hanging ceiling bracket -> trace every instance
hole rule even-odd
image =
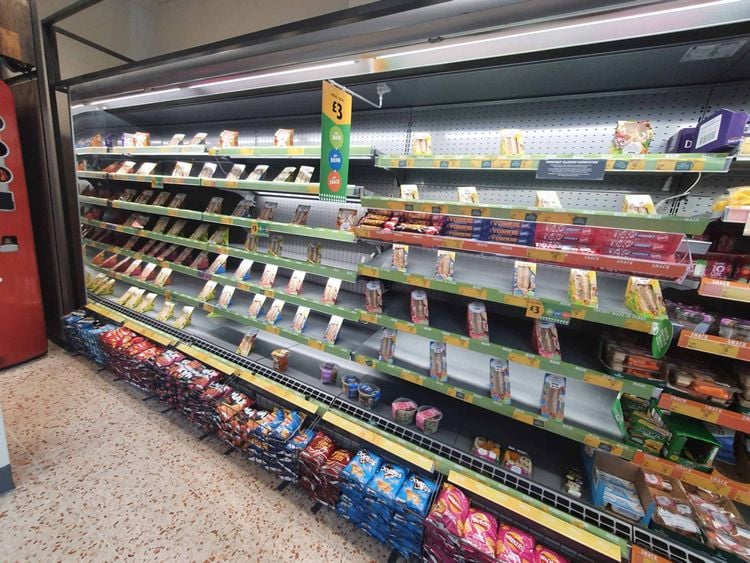
[[[328,82],[345,91],[351,95],[363,101],[377,109],[382,109],[383,99],[384,95],[391,92],[391,88],[385,83],[377,83],[378,102],[377,104],[348,88],[334,81],[329,79]]]

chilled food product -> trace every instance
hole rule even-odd
[[[292,166],[290,167],[286,167],[282,169],[279,173],[273,180],[275,182],[291,182],[294,176],[297,167]]]
[[[487,340],[489,338],[488,325],[486,307],[483,302],[469,302],[467,309],[467,330],[470,338]]]
[[[177,162],[173,170],[172,175],[174,177],[188,177],[192,168],[192,163],[186,162]]]
[[[340,208],[337,215],[336,229],[345,232],[352,232],[355,224],[356,224],[357,211],[356,209]]]
[[[455,257],[455,251],[437,250],[437,258],[435,279],[441,281],[453,281]]]
[[[247,181],[259,181],[263,179],[269,167],[268,165],[263,164],[259,164],[250,172],[246,178]]]
[[[307,250],[307,261],[312,264],[320,264],[322,259],[322,244],[316,240],[312,242],[308,243]]]
[[[402,184],[400,187],[401,199],[418,200],[419,196],[418,186],[414,184]]]
[[[301,334],[304,330],[310,311],[310,307],[299,306],[292,321],[291,326],[292,331]]]
[[[402,272],[407,272],[408,260],[409,249],[408,245],[400,244],[394,244],[392,250],[392,258],[391,269]]]
[[[278,129],[274,135],[273,142],[274,146],[294,146],[294,129]]]
[[[501,456],[501,446],[493,441],[483,437],[475,437],[471,453],[475,456],[480,458],[492,464],[499,464]]]
[[[252,351],[256,341],[259,330],[255,328],[249,330],[244,334],[242,339],[238,347],[237,353],[242,356],[247,357]]]
[[[653,279],[635,277],[631,276],[628,281],[626,288],[625,299],[625,305],[631,310],[638,315],[653,318],[661,318],[666,315],[666,311],[659,282]]]
[[[647,195],[625,195],[622,212],[644,215],[648,215],[657,213],[651,196]]]
[[[296,209],[293,217],[290,223],[294,225],[306,225],[311,207],[310,205],[298,205]]]
[[[294,295],[298,295],[301,291],[306,274],[306,272],[299,270],[295,270],[290,278],[286,288],[286,293]]]
[[[430,375],[432,378],[442,382],[447,381],[448,377],[447,362],[447,347],[443,342],[431,341],[429,346],[430,362],[429,360],[430,370]]]
[[[478,193],[476,187],[472,186],[458,186],[457,189],[457,198],[459,203],[474,204],[479,203],[479,198]]]
[[[598,293],[596,273],[593,271],[577,269],[571,269],[570,271],[568,291],[571,304],[589,307],[597,307],[598,303]]]
[[[376,385],[368,383],[361,383],[358,388],[358,397],[360,405],[366,408],[371,409],[377,405],[381,396],[380,388]]]
[[[278,269],[278,265],[267,264],[264,269],[259,282],[260,287],[264,289],[272,289]]]
[[[489,363],[490,375],[490,396],[495,400],[508,405],[511,401],[511,390],[510,383],[509,364],[508,360],[496,358],[491,358]]]
[[[289,362],[290,352],[288,349],[275,349],[271,354],[273,362],[273,368],[277,371],[282,372],[286,371]]]
[[[536,191],[536,197],[534,206],[539,208],[558,209],[562,209],[562,205],[558,196],[557,192],[553,191]]]
[[[516,155],[525,154],[525,146],[522,131],[519,129],[501,129],[499,133],[500,140],[499,151],[501,155]]]
[[[266,300],[266,296],[261,294],[256,294],[253,299],[248,309],[248,316],[252,319],[257,319],[261,311]]]
[[[396,336],[397,334],[395,330],[384,328],[382,331],[378,359],[381,361],[392,362],[395,355]]]
[[[267,253],[273,256],[281,257],[283,252],[283,237],[280,235],[271,235],[269,238]]]
[[[432,155],[432,138],[430,133],[424,132],[416,132],[412,134],[412,154],[417,155]]]
[[[343,317],[334,315],[330,317],[329,323],[323,336],[323,339],[328,343],[333,345],[336,341],[341,327],[343,323]]]
[[[194,310],[194,306],[184,306],[178,316],[175,320],[173,324],[174,328],[182,329],[186,328],[190,323],[192,318],[192,314]]]
[[[414,324],[429,325],[429,315],[427,293],[423,290],[420,289],[411,291],[411,302],[410,304],[411,320]]]
[[[198,176],[199,178],[208,179],[212,178],[217,168],[217,164],[212,162],[206,162],[200,171]]]
[[[442,419],[443,415],[441,411],[435,407],[431,406],[422,406],[417,409],[416,416],[416,424],[417,428],[426,434],[434,434],[438,429],[439,424]]]
[[[220,133],[219,138],[219,148],[226,148],[237,147],[239,138],[239,132],[235,131],[225,130]]]
[[[514,266],[513,289],[513,295],[533,297],[535,294],[535,282],[537,267],[535,263],[519,261],[515,261]]]
[[[365,296],[365,307],[368,312],[373,313],[382,313],[383,309],[383,302],[382,298],[383,294],[383,286],[382,282],[375,280],[377,281],[370,281],[366,283]]]
[[[247,165],[243,164],[234,164],[228,173],[225,179],[227,180],[234,181],[239,180],[244,171]]]
[[[322,384],[329,385],[335,385],[337,381],[338,369],[337,365],[333,363],[328,362],[320,365],[320,380]]]
[[[326,304],[335,304],[337,299],[341,284],[341,280],[336,278],[329,278],[323,292],[322,302]]]
[[[295,179],[295,183],[310,183],[312,176],[314,172],[315,168],[311,166],[301,166],[297,174]]]
[[[644,120],[632,121],[624,120],[617,123],[610,153],[615,154],[645,154],[649,152],[649,148],[653,137],[653,130],[649,121]]]
[[[285,302],[279,299],[274,299],[271,306],[267,312],[265,318],[266,321],[271,324],[276,324],[281,318],[281,314],[285,304]]]
[[[547,373],[544,379],[541,401],[541,413],[542,417],[551,419],[560,422],[564,419],[566,385],[566,378],[561,376]]]
[[[395,421],[404,425],[408,425],[413,422],[418,407],[416,402],[407,398],[400,397],[393,401],[391,405],[392,415]]]
[[[552,322],[548,321],[536,320],[534,324],[533,335],[534,346],[537,354],[546,358],[560,359],[560,349],[556,325]]]

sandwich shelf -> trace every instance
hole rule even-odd
[[[157,156],[204,156],[207,154],[205,145],[162,145],[158,146],[134,147],[80,147],[75,149],[76,156],[101,155],[121,155],[148,156],[152,155]]]
[[[698,293],[703,296],[717,298],[746,303],[750,303],[750,283],[739,282],[707,278],[702,278],[698,289]]]
[[[681,330],[677,346],[684,348],[724,357],[750,362],[750,343],[726,338],[719,336],[697,333],[686,330]]]
[[[438,248],[496,255],[531,261],[592,270],[602,270],[674,281],[683,281],[691,270],[692,262],[687,256],[683,261],[668,262],[603,255],[572,251],[553,250],[522,245],[416,233],[411,233],[361,226],[354,229],[358,238],[379,242],[407,244],[429,248]]]
[[[386,420],[380,408],[375,412],[364,409],[331,392],[310,378],[296,379],[300,374],[294,371],[294,378],[268,369],[266,359],[253,354],[253,359],[239,357],[227,351],[227,343],[208,335],[195,337],[174,329],[166,328],[187,341],[176,345],[182,352],[247,383],[252,388],[317,415],[325,422],[405,462],[429,472],[436,471],[480,497],[492,502],[502,501],[502,506],[520,515],[537,521],[544,527],[570,540],[587,546],[604,559],[618,561],[629,556],[632,527],[624,522],[617,522],[617,535],[571,515],[535,498],[545,487],[535,485],[535,496],[528,495],[494,478],[511,475],[496,467],[492,467],[475,457],[471,468],[456,462],[457,456],[467,457],[453,446],[441,443],[427,436],[415,441],[415,431]],[[93,296],[87,307],[90,311],[116,322],[126,322],[132,330],[145,335],[157,321]],[[597,516],[597,510],[582,503],[579,515],[586,513],[590,519]],[[514,479],[516,486],[527,480],[515,475]],[[563,496],[548,490],[547,499],[554,495]],[[573,499],[568,499],[568,506],[579,503]],[[605,520],[611,520],[610,516],[602,514]],[[141,317],[134,322],[131,317]]]
[[[298,295],[291,294],[278,288],[274,289],[264,288],[255,283],[235,279],[226,274],[211,273],[157,258],[120,247],[84,239],[84,244],[89,247],[156,264],[161,267],[167,267],[176,272],[191,276],[199,279],[216,281],[222,285],[228,285],[246,292],[259,293],[271,299],[280,298],[287,302],[302,306],[306,306],[323,313],[340,316],[344,318],[355,322],[359,320],[359,312],[356,307],[361,299],[356,299],[346,292],[340,290],[336,304],[322,303],[322,296],[304,287]],[[288,280],[287,276],[280,274],[276,278],[278,287],[285,287]]]
[[[162,188],[165,184],[198,186],[243,191],[265,192],[283,194],[315,195],[319,194],[319,183],[305,183],[258,180],[233,180],[213,178],[184,177],[167,175],[148,175],[107,173],[100,171],[77,171],[77,177],[85,179],[95,179],[147,183],[154,189]],[[357,199],[362,190],[360,186],[348,185],[347,190],[348,197]]]
[[[606,161],[605,168],[606,172],[646,172],[669,173],[710,172],[724,173],[728,171],[734,159],[726,154],[675,153],[623,154],[618,155],[598,153],[589,154],[540,154],[494,155],[379,155],[375,161],[376,166],[384,168],[491,170],[518,171],[537,171],[540,163],[548,160],[561,161]]]
[[[266,253],[248,251],[238,245],[234,246],[218,245],[203,241],[199,241],[184,237],[155,233],[147,229],[130,227],[93,219],[81,218],[81,224],[108,230],[171,243],[181,246],[199,249],[240,258],[248,258],[266,264],[272,264],[293,270],[300,270],[309,273],[328,277],[332,277],[351,282],[356,281],[357,271],[323,264],[316,264],[309,262],[302,257],[298,259],[279,257]]]
[[[453,201],[440,201],[365,196],[361,197],[361,205],[366,208],[437,214],[537,222],[591,226],[699,235],[703,233],[712,220],[710,217],[688,217],[668,215],[645,215],[630,213],[568,209],[564,210],[496,204],[468,203]]]
[[[434,251],[418,248],[411,248],[409,253],[408,272],[392,269],[392,249],[372,257],[369,261],[358,266],[358,271],[361,276],[394,282],[416,287],[498,303],[526,310],[529,316],[551,318],[561,322],[577,319],[652,334],[658,331],[658,320],[637,316],[624,305],[626,279],[599,277],[597,284],[599,304],[597,308],[572,305],[567,297],[568,271],[559,268],[539,266],[537,271],[535,297],[523,296],[513,294],[513,266],[511,262],[493,260],[469,254],[458,257],[453,281],[436,280],[434,273],[436,260]]]
[[[311,145],[309,146],[242,146],[222,148],[218,147],[213,147],[208,150],[208,154],[212,156],[222,156],[234,158],[261,158],[314,159],[319,160],[321,156],[321,145]],[[373,148],[368,145],[351,145],[349,148],[349,158],[356,160],[372,160],[376,154]]]
[[[135,203],[113,199],[109,199],[87,196],[79,196],[79,203],[126,210],[172,217],[177,217],[202,221],[217,224],[240,227],[247,229],[253,234],[260,236],[268,236],[269,232],[288,234],[310,238],[316,238],[353,243],[357,241],[353,232],[347,232],[330,228],[300,225],[213,213],[209,213],[186,209]]]

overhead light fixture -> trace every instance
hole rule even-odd
[[[181,88],[177,87],[173,88],[161,90],[157,90],[135,94],[100,100],[90,102],[90,105],[98,105],[102,104],[119,102],[121,101],[145,97],[174,92],[181,90]]]
[[[225,79],[202,83],[189,86],[191,89],[208,87],[213,86],[245,81],[285,75],[310,71],[341,67],[356,64],[355,60],[343,61],[291,69],[273,72],[235,78],[229,79]]]
[[[510,34],[502,34],[467,41],[444,44],[381,55],[374,57],[378,60],[388,59],[449,49],[453,49],[496,41],[505,40],[534,35],[538,35],[555,32],[564,31],[605,24],[647,18],[655,16],[671,14],[698,9],[703,9],[720,5],[736,3],[743,0],[716,0],[708,2],[691,4],[674,8],[669,8],[610,18],[600,19],[579,23]]]
[[[86,104],[80,103],[82,104],[77,104],[70,107],[70,109],[76,109],[84,106]]]

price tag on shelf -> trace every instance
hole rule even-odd
[[[465,296],[478,299],[487,299],[487,290],[481,287],[464,285],[458,285],[458,291],[459,295]]]
[[[402,321],[394,321],[394,328],[398,331],[404,332],[412,334],[416,334],[417,330],[415,325],[411,323]]]
[[[410,274],[406,276],[406,283],[413,286],[417,287],[426,288],[431,288],[431,280],[427,278],[417,275]]]
[[[587,383],[617,391],[622,390],[624,384],[622,380],[615,379],[615,378],[590,372],[586,372],[583,377],[583,381]]]
[[[448,387],[448,395],[452,397],[469,403],[473,403],[474,396],[471,392],[461,390],[454,387]]]
[[[445,344],[456,346],[456,347],[467,348],[469,347],[469,339],[465,337],[462,337],[448,334],[444,334],[442,339]]]
[[[545,312],[545,308],[543,303],[538,299],[528,299],[528,302],[526,312],[526,316],[531,318],[538,319],[542,317]]]
[[[670,563],[670,560],[661,557],[636,545],[633,545],[631,551],[630,563]]]
[[[508,353],[508,360],[517,363],[535,368],[540,368],[542,358],[529,355],[519,352],[514,352]]]
[[[519,409],[515,409],[512,414],[512,418],[516,420],[524,423],[529,425],[533,425],[535,420],[534,416],[524,411]]]
[[[422,386],[424,383],[425,377],[410,371],[406,370],[402,370],[400,374],[400,378],[411,383]]]
[[[740,342],[724,339],[717,337],[712,338],[706,335],[700,335],[688,332],[688,334],[681,334],[679,344],[683,347],[694,350],[731,358],[738,358],[741,351]]]

